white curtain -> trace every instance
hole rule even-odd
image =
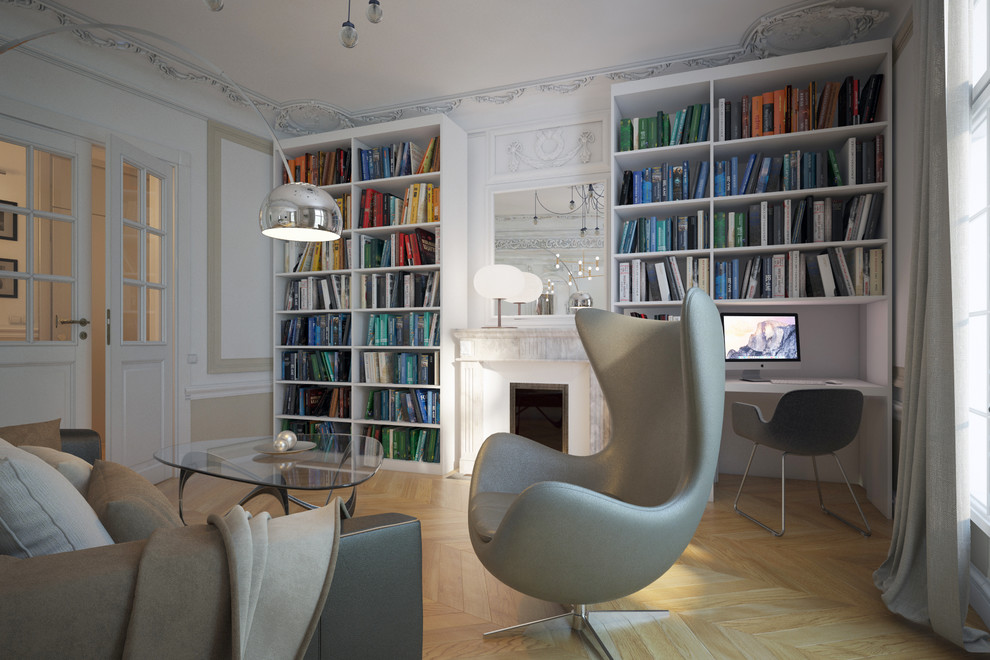
[[[914,167],[915,204],[898,212],[916,214],[912,250],[905,370],[905,393],[893,533],[888,558],[873,575],[888,608],[910,620],[929,626],[938,634],[970,651],[990,652],[990,636],[964,625],[969,603],[970,529],[964,427],[960,404],[955,395],[957,373],[953,336],[959,327],[954,321],[952,257],[953,220],[964,213],[965,183],[963,171],[968,130],[968,94],[966,66],[968,31],[968,1],[944,0],[914,0],[913,27],[921,58],[919,70],[920,109],[918,163],[899,165]],[[946,53],[946,26],[954,47]]]

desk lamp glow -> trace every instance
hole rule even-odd
[[[496,327],[501,328],[502,324],[501,304],[503,300],[510,299],[524,286],[523,272],[514,266],[503,264],[491,264],[481,268],[476,272],[473,282],[475,290],[483,297],[495,299],[497,304],[497,314],[498,322]]]
[[[267,195],[262,204],[259,221],[262,234],[276,239],[302,241],[332,241],[340,238],[342,221],[340,209],[331,195],[315,185],[294,181],[293,173],[274,131],[257,106],[246,93],[217,66],[194,51],[170,39],[151,31],[131,26],[105,23],[87,23],[83,24],[67,24],[4,43],[0,48],[0,55],[33,40],[59,32],[89,29],[100,29],[145,35],[165,43],[196,59],[233,88],[255,111],[264,124],[281,159],[288,176],[289,183],[278,186]]]

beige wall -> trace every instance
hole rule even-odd
[[[190,438],[192,442],[217,439],[259,436],[268,436],[272,431],[272,393],[261,393],[227,397],[196,399],[191,402]]]

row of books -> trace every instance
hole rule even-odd
[[[375,438],[382,444],[384,457],[399,460],[411,460],[424,462],[439,463],[439,433],[437,428],[421,428],[374,426],[369,426],[363,431],[366,435]]]
[[[709,139],[710,103],[699,103],[690,105],[672,114],[657,110],[655,115],[633,118],[620,118],[618,141],[619,152],[707,141]]]
[[[331,421],[320,421],[283,419],[281,423],[281,430],[290,430],[299,435],[321,435],[330,436],[334,434],[350,434],[350,424],[345,422]],[[323,440],[317,444],[322,449]]]
[[[350,351],[283,351],[281,358],[281,380],[292,381],[349,382],[350,374],[351,355]]]
[[[436,354],[432,352],[419,353],[386,351],[365,351],[362,355],[364,374],[363,382],[378,384],[420,385],[436,385],[439,381]]]
[[[349,418],[351,409],[351,389],[346,387],[332,387],[291,385],[286,387],[284,392],[282,414],[317,417]]]
[[[653,216],[627,220],[623,222],[619,245],[618,253],[625,254],[644,252],[660,252],[676,250],[703,249],[710,246],[710,230],[705,210],[699,210],[697,214],[663,218]]]
[[[432,183],[418,183],[408,186],[402,197],[368,188],[361,191],[361,212],[357,220],[357,228],[364,228],[433,222],[438,222],[440,206],[439,202],[440,188]]]
[[[689,161],[671,164],[667,162],[640,170],[624,171],[617,203],[621,205],[675,201],[707,197],[707,181],[710,163],[706,160],[698,163],[695,167],[696,176],[692,185],[691,175],[692,169]]]
[[[371,346],[436,346],[435,342],[431,343],[431,338],[438,338],[440,317],[438,313],[428,311],[424,312],[412,312],[401,314],[372,314],[369,319],[366,345]]]
[[[436,271],[427,273],[408,273],[402,272],[362,275],[361,279],[363,308],[368,309],[385,309],[419,307],[436,307],[439,303],[439,275]]]
[[[390,388],[370,391],[364,418],[381,421],[404,422],[423,424],[437,424],[439,419],[439,391],[416,388],[412,389],[408,388],[398,389]]]
[[[293,173],[293,178],[296,182],[300,182],[324,186],[351,182],[351,151],[348,147],[338,149],[305,154],[288,160],[289,166]],[[288,183],[288,174],[283,172],[283,183]]]
[[[823,242],[873,240],[879,235],[884,197],[882,192],[857,195],[845,199],[826,197],[819,200],[809,196],[796,200],[789,199],[778,202],[763,201],[750,206],[748,211],[715,212],[713,220],[714,248],[781,245]]]
[[[346,269],[350,267],[350,239],[340,239],[335,241],[315,242],[286,241],[284,249],[284,272],[307,272]]]
[[[320,315],[292,317],[281,322],[281,346],[346,346],[350,344],[350,336],[351,316],[347,314],[324,314]]]
[[[683,278],[675,257],[671,255],[653,262],[636,259],[621,263],[619,267],[619,302],[672,301],[683,300],[687,288],[698,287],[709,293],[709,270],[710,262],[708,257],[696,258],[691,256],[684,258],[685,268]]]
[[[331,274],[324,276],[311,276],[287,281],[283,310],[317,310],[350,309],[350,274]]]
[[[883,249],[858,247],[847,249],[835,245],[817,253],[809,253],[796,250],[770,255],[762,255],[716,262],[714,299],[784,298],[851,296],[883,296]]]
[[[859,79],[847,75],[842,82],[826,82],[819,85],[814,81],[805,86],[786,85],[779,89],[743,96],[737,101],[719,97],[716,112],[716,139],[720,141],[790,133],[875,122],[881,96],[883,74],[872,74],[861,85]]]
[[[426,154],[423,148],[411,141],[407,141],[363,149],[358,149],[362,180],[388,178],[400,176],[406,176],[422,172],[422,165]]]
[[[394,267],[432,265],[436,264],[436,238],[434,233],[417,227],[414,232],[397,232],[384,239],[363,235],[359,236],[362,268]]]

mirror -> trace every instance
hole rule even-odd
[[[562,316],[573,312],[572,306],[579,301],[581,305],[606,309],[608,304],[606,251],[607,187],[604,181],[587,181],[574,184],[495,193],[493,201],[494,217],[494,263],[513,265],[523,271],[535,273],[545,283],[540,300],[521,304],[504,302],[503,315],[545,315]]]

